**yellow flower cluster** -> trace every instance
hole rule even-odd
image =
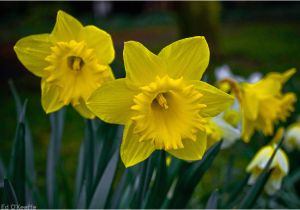
[[[282,93],[282,85],[296,72],[294,68],[282,74],[276,73],[271,73],[261,80],[253,84],[244,83],[238,84],[232,82],[224,83],[226,91],[234,86],[235,97],[239,100],[240,111],[229,109],[234,100],[233,96],[204,82],[200,81],[209,63],[210,52],[205,37],[197,36],[176,41],[162,49],[158,54],[154,54],[139,42],[131,41],[125,42],[123,55],[126,74],[125,78],[115,79],[110,67],[115,55],[112,39],[108,33],[94,26],[84,26],[73,17],[59,10],[54,28],[50,34],[33,35],[20,39],[16,44],[14,48],[18,58],[26,68],[36,76],[41,77],[42,105],[45,111],[49,113],[59,110],[63,106],[70,104],[85,118],[91,118],[98,117],[106,122],[125,125],[120,153],[122,160],[126,167],[132,166],[146,159],[156,150],[164,150],[175,157],[185,160],[200,160],[208,147],[222,139],[228,139],[227,145],[231,144],[241,136],[247,143],[256,129],[267,135],[272,135],[276,122],[285,120],[294,109],[293,104],[296,100],[296,95],[292,93]],[[256,178],[274,149],[274,145],[270,145],[260,151],[246,170],[252,173],[252,182]],[[286,156],[280,150],[272,166],[276,169],[275,182],[269,186],[270,191],[278,188],[280,180],[287,172]],[[238,130],[242,125],[242,135]]]
[[[266,135],[272,135],[274,131],[274,124],[280,121],[285,121],[290,114],[294,109],[293,105],[296,101],[296,95],[293,93],[282,93],[282,87],[284,84],[296,71],[295,69],[291,69],[282,74],[278,73],[271,73],[261,80],[253,84],[249,84],[245,83],[240,85],[240,101],[242,109],[242,136],[245,142],[249,142],[255,130],[261,131]]]

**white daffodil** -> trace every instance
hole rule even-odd
[[[272,170],[270,177],[266,184],[264,189],[267,194],[270,195],[274,194],[277,191],[281,188],[282,179],[288,174],[289,169],[289,165],[288,158],[284,151],[281,149],[279,149],[276,154],[271,164],[270,169],[271,170]],[[251,173],[251,175],[248,181],[250,185],[254,184],[258,177],[266,166],[277,146],[276,144],[272,144],[263,147],[258,151],[252,160],[249,164],[246,169],[247,172]]]
[[[217,81],[224,80],[222,79],[228,78],[236,80],[238,82],[243,82],[254,83],[258,81],[262,78],[262,74],[259,72],[255,72],[251,74],[248,78],[246,78],[236,75],[234,75],[231,71],[230,67],[226,64],[216,68],[215,71],[215,76]]]
[[[284,143],[285,148],[290,151],[294,149],[296,149],[300,150],[300,121],[289,126],[285,134],[285,138]]]

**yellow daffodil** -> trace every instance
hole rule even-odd
[[[108,83],[94,92],[87,104],[90,109],[100,118],[109,123],[125,124],[125,128],[120,152],[122,160],[126,167],[134,165],[148,158],[154,150],[159,150],[163,149],[175,157],[186,160],[200,160],[206,148],[206,135],[205,128],[206,118],[216,116],[230,105],[233,100],[231,96],[210,85],[199,80],[202,76],[209,62],[209,51],[207,43],[204,37],[193,37],[180,40],[173,43],[164,48],[158,55],[152,53],[140,43],[131,41],[125,43],[123,55],[126,72],[126,78],[113,81]]]
[[[300,150],[300,122],[298,122],[293,124],[288,127],[286,132],[285,135],[284,145],[286,149],[291,150],[296,149]]]
[[[265,188],[266,193],[270,195],[273,194],[280,189],[282,180],[288,173],[289,169],[289,165],[288,158],[284,151],[280,148],[276,153],[276,154],[271,164],[270,169],[271,170],[272,170],[270,177],[266,184],[264,190]],[[268,161],[271,157],[273,153],[276,148],[276,144],[272,144],[263,147],[260,149],[253,159],[249,164],[246,169],[247,172],[251,173],[251,175],[248,181],[250,185],[254,184],[256,180],[266,166]]]
[[[16,44],[14,48],[18,58],[27,69],[35,75],[42,78],[41,82],[42,96],[42,105],[47,114],[58,110],[63,106],[71,103],[76,110],[83,116],[87,118],[93,118],[94,116],[86,106],[86,101],[93,91],[106,82],[115,79],[109,65],[114,60],[114,50],[112,40],[110,35],[104,31],[92,25],[87,26],[83,26],[78,20],[62,11],[58,11],[57,18],[53,31],[49,34],[41,34],[28,36],[19,40]]]
[[[256,83],[252,84],[244,83],[240,85],[239,97],[241,102],[242,114],[242,136],[245,142],[249,142],[251,137],[255,130],[260,130],[266,135],[273,135],[274,124],[279,121],[285,121],[286,119],[294,109],[293,105],[296,100],[296,95],[292,92],[284,94],[282,92],[282,86],[296,71],[295,69],[291,69],[282,74],[278,73],[271,73],[261,80]]]

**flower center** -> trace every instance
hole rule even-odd
[[[165,109],[165,110],[169,108],[168,107],[167,101],[164,95],[164,93],[159,93],[153,101],[152,103],[158,103],[161,107]]]
[[[82,58],[77,56],[69,56],[67,59],[68,65],[70,69],[76,71],[80,71],[82,68],[84,64],[84,62]]]
[[[183,148],[184,146],[182,142],[183,139],[189,139],[193,141],[196,141],[199,130],[205,130],[204,124],[207,122],[200,114],[202,108],[207,106],[201,102],[202,94],[197,91],[193,85],[188,85],[184,83],[183,79],[173,79],[166,76],[162,78],[157,77],[155,81],[146,86],[140,88],[141,92],[134,97],[134,105],[130,108],[135,112],[132,118],[134,125],[134,131],[139,137],[139,141],[151,141],[156,148],[166,150]]]
[[[59,94],[60,100],[66,105],[70,103],[70,102],[74,105],[78,104],[81,99],[86,100],[95,89],[98,88],[105,79],[108,80],[112,78],[107,71],[107,66],[99,64],[97,59],[94,53],[93,49],[88,48],[84,41],[79,42],[72,40],[68,42],[57,42],[51,49],[51,54],[44,59],[48,62],[48,66],[44,69],[46,82],[50,83],[56,87],[60,88]]]

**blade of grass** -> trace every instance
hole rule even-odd
[[[218,204],[219,194],[218,190],[216,189],[210,196],[207,203],[205,208],[208,209],[216,209],[218,208]]]
[[[98,156],[96,157],[97,163],[95,170],[94,188],[93,191],[94,191],[100,179],[103,174],[104,170],[113,154],[116,148],[113,145],[115,141],[111,141],[116,139],[117,129],[118,131],[118,125],[109,124],[105,123],[102,123],[99,127],[96,133],[97,137],[98,138],[95,138],[96,141],[100,141],[99,143],[101,144],[100,148],[97,152]]]
[[[60,191],[63,192],[64,199],[66,208],[68,209],[72,208],[72,202],[71,197],[72,199],[72,194],[70,188],[69,180],[67,175],[66,172],[64,165],[65,165],[63,160],[60,160],[60,164],[58,165],[59,169],[58,171],[61,178],[60,182],[60,186],[63,186],[63,189]]]
[[[34,152],[33,148],[32,137],[28,122],[25,117],[24,123],[25,125],[25,138],[26,164],[26,174],[27,180],[28,180],[32,183],[32,187],[29,187],[26,182],[26,203],[28,204],[33,203],[35,202],[34,198],[33,200],[34,188],[36,188],[36,177],[34,163]],[[14,84],[12,80],[9,80],[8,83],[14,99],[16,107],[16,112],[18,117],[20,115],[22,111],[22,107],[21,100]]]
[[[166,155],[164,151],[159,151],[159,156],[158,160],[153,163],[153,164],[157,165],[156,169],[156,173],[153,185],[151,188],[147,188],[146,192],[147,191],[149,191],[149,195],[147,200],[146,201],[146,208],[160,208],[165,200],[168,189],[167,186],[167,172],[166,159]],[[151,177],[153,173],[153,171],[152,170]]]
[[[3,182],[4,181],[4,177],[8,176],[6,174],[6,169],[1,158],[0,159],[0,182]]]
[[[24,103],[24,104],[20,113],[16,131],[12,152],[10,166],[10,171],[9,176],[11,177],[12,183],[16,190],[16,194],[18,198],[21,205],[25,205],[26,199],[26,168],[25,137],[25,126],[24,122],[27,104],[27,99]]]
[[[86,205],[88,205],[89,204],[92,197],[93,192],[93,188],[94,168],[94,138],[95,138],[94,134],[94,130],[92,122],[92,120],[87,120],[86,123],[85,139],[84,144],[85,155],[85,159],[86,169],[85,167],[86,172],[85,176],[86,184],[86,199],[87,197]]]
[[[4,179],[4,203],[8,205],[17,204],[19,204],[18,201],[15,191],[11,183],[8,179]]]
[[[121,200],[124,195],[123,193],[124,193],[126,187],[129,183],[127,182],[128,176],[128,170],[125,170],[125,171],[122,176],[121,180],[119,182],[113,195],[112,196],[111,204],[110,208],[113,209],[121,208],[120,207]]]
[[[250,175],[248,174],[247,176],[234,187],[233,187],[230,195],[228,199],[222,208],[226,208],[229,209],[234,207],[239,200],[242,195],[243,188],[247,185]]]
[[[65,111],[66,110],[62,109],[59,111],[51,114],[50,116],[51,132],[50,141],[48,149],[47,165],[46,172],[46,182],[47,192],[48,204],[48,208],[58,208],[58,190],[57,192],[58,187],[57,176],[56,178],[57,172],[57,165],[59,160],[61,143],[63,131],[64,121],[64,115]]]
[[[140,163],[141,171],[139,177],[138,187],[133,189],[135,189],[134,194],[134,196],[130,204],[131,208],[142,208],[143,201],[144,197],[143,193],[144,187],[147,181],[146,179],[148,167],[150,160],[149,158],[144,161],[145,162]],[[136,187],[136,185],[134,186]]]
[[[86,201],[87,200],[86,197],[86,184],[85,179],[84,181],[81,188],[79,196],[77,202],[77,206],[76,204],[77,209],[83,209],[87,206]]]
[[[199,161],[192,163],[188,164],[188,167],[184,166],[186,169],[182,171],[178,178],[178,181],[174,191],[174,194],[169,203],[170,204],[169,208],[185,208],[189,201],[195,188],[205,173],[209,168],[219,152],[221,147],[222,141],[220,141],[209,149],[205,154],[201,161]]]
[[[84,156],[84,143],[82,143],[80,147],[79,155],[78,160],[76,176],[75,187],[74,200],[73,202],[75,207],[76,205],[76,204],[80,198],[79,196],[80,196],[81,191],[84,180],[85,165]]]
[[[90,203],[89,208],[96,209],[104,209],[107,202],[107,199],[110,192],[113,179],[114,179],[118,161],[119,157],[119,150],[116,150],[115,153],[107,165],[107,166],[98,184],[94,194],[93,195]]]
[[[137,192],[139,188],[140,178],[140,174],[136,173],[135,174],[136,169],[141,169],[140,165],[134,167],[128,168],[124,171],[129,174],[127,175],[126,184],[119,204],[119,208],[124,209],[129,209],[133,200],[136,196],[136,192]]]

